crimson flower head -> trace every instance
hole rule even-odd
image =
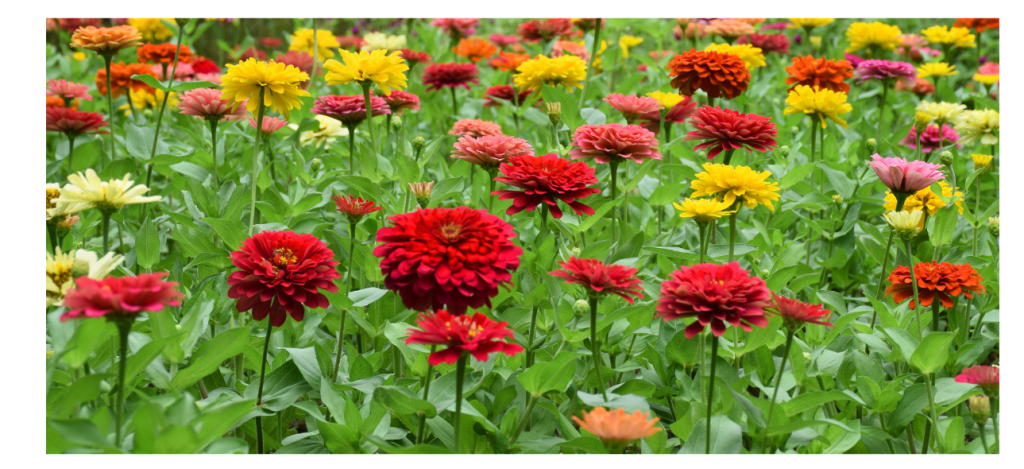
[[[560,158],[555,153],[538,156],[514,156],[500,165],[499,170],[502,174],[494,180],[522,190],[501,190],[493,192],[492,195],[500,195],[499,200],[513,199],[513,205],[507,209],[506,214],[511,216],[523,210],[533,211],[542,203],[546,204],[554,218],[559,219],[563,215],[557,204],[559,200],[567,204],[578,215],[584,214],[593,215],[596,211],[579,201],[593,194],[601,193],[599,189],[586,186],[599,183],[594,170],[584,162],[574,162]]]
[[[409,329],[410,335],[405,344],[439,345],[447,347],[429,355],[428,361],[430,365],[436,366],[442,363],[454,364],[466,353],[470,353],[477,361],[486,361],[489,354],[500,352],[512,356],[524,350],[520,345],[507,342],[506,339],[513,337],[513,332],[507,328],[507,322],[495,322],[479,312],[473,315],[453,315],[443,309],[431,314],[420,314],[417,323],[421,330]]]
[[[364,216],[377,211],[383,210],[382,207],[376,206],[374,202],[350,195],[346,196],[336,195],[331,198],[337,206],[337,211],[344,213],[351,224],[357,224],[361,219]]]
[[[740,268],[738,261],[722,265],[706,263],[683,267],[671,273],[669,279],[662,283],[656,316],[668,320],[694,316],[698,320],[686,327],[684,336],[689,339],[699,335],[709,323],[715,336],[722,336],[726,329],[726,323],[741,327],[749,333],[753,326],[764,328],[768,323],[764,310],[772,305],[770,292],[761,278],[751,276],[749,272]]]
[[[591,298],[599,298],[607,294],[614,294],[624,299],[631,304],[635,303],[633,297],[643,299],[642,281],[636,275],[638,269],[616,264],[606,264],[596,259],[579,259],[574,256],[567,261],[558,261],[562,268],[551,272],[551,275],[562,279],[569,283],[579,284],[585,288]]]
[[[110,133],[102,128],[110,125],[105,120],[104,115],[94,112],[80,111],[69,108],[57,107],[46,107],[46,130],[60,132],[70,135],[78,135],[86,133],[106,134]]]
[[[521,105],[525,103],[530,95],[534,90],[530,89],[522,90],[517,93],[511,85],[497,85],[489,87],[485,90],[484,95],[485,100],[484,107],[498,106],[499,107],[503,105],[498,99],[504,100],[516,104]]]
[[[956,376],[955,381],[961,383],[966,383],[975,384],[982,388],[986,395],[998,396],[999,390],[999,366],[976,365],[962,370],[961,374]]]
[[[221,67],[219,66],[213,61],[207,58],[197,57],[192,60],[191,64],[193,71],[197,74],[208,74],[221,73]],[[277,58],[280,60],[280,56]]]
[[[179,283],[162,280],[170,274],[164,272],[153,274],[142,274],[138,276],[108,277],[102,280],[95,280],[85,276],[78,277],[75,281],[77,287],[67,292],[63,305],[69,310],[61,316],[60,320],[105,317],[109,320],[134,318],[143,312],[159,312],[167,306],[180,306],[179,299],[184,296],[175,289]]]
[[[323,115],[338,120],[345,126],[351,128],[356,126],[366,119],[365,96],[348,96],[325,95],[316,99],[311,110],[312,114]],[[373,117],[392,113],[385,100],[376,96],[370,96],[371,113]]]
[[[409,109],[411,111],[418,111],[420,108],[420,100],[417,95],[405,91],[397,90],[392,90],[390,96],[386,95],[382,97],[388,106],[392,113],[401,114],[405,109]]]
[[[544,20],[531,20],[519,25],[517,32],[523,41],[536,43],[550,40],[556,37],[564,37],[573,34],[571,19],[565,18],[553,18]]]
[[[288,314],[296,321],[301,321],[304,316],[303,304],[312,308],[326,308],[330,303],[320,290],[337,293],[338,289],[332,280],[341,276],[335,267],[339,263],[333,260],[334,254],[322,241],[310,234],[299,234],[289,231],[265,231],[256,234],[245,240],[239,250],[231,252],[232,262],[239,271],[232,273],[226,282],[230,285],[228,298],[237,298],[236,309],[240,312],[252,310],[252,318],[258,322],[269,315],[271,326],[278,327],[283,325]]]
[[[427,66],[424,70],[422,80],[427,87],[428,91],[436,91],[446,88],[452,88],[463,87],[470,90],[470,83],[475,84],[479,84],[479,71],[475,63],[441,63]]]
[[[689,122],[696,129],[687,134],[682,140],[704,140],[694,148],[698,150],[709,148],[708,159],[712,159],[724,150],[730,150],[745,149],[749,152],[754,149],[763,153],[769,149],[778,146],[775,138],[779,132],[770,117],[741,113],[728,109],[723,109],[718,107],[703,106],[692,116]]]
[[[946,262],[939,263],[932,261],[915,264],[914,272],[918,285],[918,293],[922,306],[931,306],[937,297],[944,308],[954,308],[952,297],[963,294],[966,298],[970,299],[974,293],[985,293],[985,287],[980,283],[984,280],[977,271],[969,265],[956,265]],[[909,298],[910,302],[910,309],[915,309],[912,280],[908,266],[898,266],[888,278],[890,284],[885,291],[886,295],[892,295],[894,301],[898,304]]]
[[[431,57],[426,52],[418,51],[414,51],[410,49],[404,48],[400,50],[402,58],[406,61],[410,68],[419,63],[430,63]]]
[[[793,330],[797,329],[805,323],[810,323],[832,327],[834,325],[827,320],[831,315],[831,311],[824,309],[822,304],[814,305],[772,293],[773,302],[769,308],[770,312],[777,316],[782,317],[787,327]]]
[[[605,97],[604,101],[623,115],[628,124],[632,124],[636,119],[642,115],[653,113],[659,113],[662,106],[661,102],[651,97],[631,95],[625,96],[621,94],[613,93]]]
[[[533,149],[527,141],[519,138],[501,135],[496,136],[482,136],[478,137],[462,136],[454,145],[454,149],[451,153],[451,157],[461,159],[467,162],[487,168],[495,169],[502,163],[515,156],[534,155]]]
[[[443,208],[423,209],[390,217],[393,226],[379,229],[376,240],[381,243],[372,253],[382,259],[380,266],[385,278],[385,286],[399,294],[406,307],[419,311],[446,309],[458,315],[465,314],[468,307],[491,306],[490,299],[498,294],[498,286],[511,286],[512,272],[519,267],[522,249],[511,242],[515,235],[511,225],[486,211],[461,206],[453,209]]]
[[[661,160],[662,156],[658,151],[658,139],[654,133],[637,125],[604,124],[602,125],[583,125],[578,127],[575,132],[571,144],[577,147],[569,152],[572,159],[594,159],[599,163],[618,163],[624,160],[632,160],[638,163],[643,163],[645,159],[652,159]]]

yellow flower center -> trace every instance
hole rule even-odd
[[[56,208],[56,204],[52,200],[59,197],[60,193],[59,189],[53,188],[46,188],[46,209]]]
[[[46,274],[60,290],[62,286],[72,278],[72,265],[55,264],[53,270],[47,270]],[[46,292],[47,297],[52,298],[61,298],[64,296],[59,292],[55,292],[48,290]]]
[[[297,263],[297,255],[296,257],[291,249],[280,247],[273,250],[273,254],[274,258],[273,261],[276,265],[276,268],[284,268],[291,264]]]

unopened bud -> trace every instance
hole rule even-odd
[[[991,414],[991,408],[989,398],[985,395],[978,395],[969,397],[969,406],[972,416],[976,423],[980,425],[984,424]]]
[[[417,136],[411,140],[411,144],[414,150],[418,152],[424,148],[426,144],[425,138],[421,136]]]
[[[800,132],[800,128],[796,126],[792,126],[790,129],[790,133],[794,135]]]
[[[175,23],[176,21],[177,25],[183,27],[188,24],[188,22],[192,19],[190,18],[175,18]]]
[[[928,125],[936,116],[926,112],[916,112],[915,119],[914,128],[916,133],[920,135],[926,130]]]
[[[953,162],[953,155],[950,151],[946,150],[940,153],[940,161],[943,165],[950,166]]]
[[[49,359],[54,355],[54,351],[49,349],[47,349],[46,352],[46,358]]]
[[[323,165],[322,164],[322,160],[318,158],[313,158],[311,162],[310,168],[311,172],[315,173],[321,169]]]
[[[766,269],[762,269],[761,271],[761,275],[762,277],[766,277],[770,275],[771,274],[770,270]]]
[[[79,221],[80,217],[76,215],[68,214],[64,218],[57,222],[57,227],[64,230],[69,230],[75,224]]]
[[[843,198],[841,195],[837,194],[836,194],[832,196],[832,199],[833,203],[838,204],[842,204],[843,200]]]
[[[702,161],[707,158],[707,151],[705,150],[701,150],[696,153],[697,160]]]
[[[804,351],[803,356],[805,360],[809,360],[812,358],[810,353]]]
[[[988,220],[988,228],[993,237],[999,237],[999,229],[1000,221],[999,217],[990,217]]]
[[[866,147],[869,153],[874,153],[877,151],[877,147],[878,145],[876,139],[872,138],[868,138],[866,142]]]
[[[546,102],[546,107],[548,116],[552,124],[557,126],[560,122],[561,110],[561,102]]]
[[[781,156],[784,158],[788,157],[790,153],[790,149],[788,146],[784,145],[779,148],[779,149]]]
[[[579,257],[581,254],[581,249],[578,247],[573,247],[570,251],[572,255],[572,256]]]
[[[403,124],[403,122],[401,116],[396,115],[391,118],[391,126],[392,130],[397,131],[401,129]]]
[[[434,181],[427,182],[409,183],[410,189],[418,204],[422,208],[426,208],[430,201]]]
[[[590,312],[590,305],[588,301],[584,299],[579,299],[574,303],[573,307],[573,311],[576,316],[581,317],[585,315]]]

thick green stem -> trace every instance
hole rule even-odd
[[[921,324],[920,311],[922,307],[918,290],[918,285],[915,272],[915,266],[913,261],[912,244],[911,240],[905,240],[905,245],[908,258],[909,269],[911,276],[915,305],[914,310],[918,325],[918,334],[920,338],[923,338],[923,332]]]
[[[372,82],[367,80],[361,83],[362,84],[366,113],[366,120],[369,130],[371,142],[371,149],[375,154],[377,150],[377,145],[375,131],[372,119],[371,98],[370,93],[370,89],[372,85]]]
[[[66,174],[70,175],[73,171],[72,167],[74,150],[75,146],[75,140],[76,134],[69,132],[67,134],[69,141],[69,151],[67,159],[68,161],[68,169]]]
[[[347,309],[341,309],[340,322],[338,333],[338,341],[332,381],[336,382],[338,378],[340,370],[340,364],[343,351],[344,335],[347,317]]]
[[[466,363],[468,360],[468,354],[463,354],[458,360],[456,373],[456,396],[454,422],[454,439],[455,451],[457,454],[461,453],[461,443],[460,439],[461,427],[461,413],[463,396],[464,374],[465,376]]]
[[[528,369],[531,365],[532,367],[534,356],[534,344],[538,311],[538,307],[534,306],[532,309],[531,320],[530,324],[528,346],[526,360],[526,365]]]
[[[926,390],[929,404],[931,419],[931,427],[938,433],[938,424],[936,406],[934,400],[934,395],[931,382],[931,376],[925,376],[924,378],[926,386]],[[942,449],[943,444],[937,434],[935,440],[937,449]],[[925,447],[927,451],[927,441]]]
[[[355,149],[355,130],[356,126],[348,126],[349,140],[349,175],[355,175],[354,161]],[[418,152],[417,154],[417,162],[418,160]]]
[[[614,203],[616,196],[617,186],[616,188],[617,180],[617,168],[618,164],[615,159],[610,162],[611,182],[611,203]],[[618,211],[616,207],[613,207],[611,211],[612,215],[612,228],[611,237],[613,244],[617,238],[616,227],[616,223],[618,215]]]
[[[109,113],[110,137],[110,149],[111,163],[115,158],[115,141],[114,136],[115,132],[114,128],[115,122],[115,112],[113,107],[111,77],[111,66],[112,56],[109,54],[102,54],[105,62],[106,76],[107,97]],[[103,166],[103,159],[101,155],[99,162],[99,169],[102,170]]]
[[[253,162],[252,177],[250,182],[251,186],[251,193],[250,216],[248,234],[250,237],[253,233],[253,228],[255,219],[257,196],[258,165],[260,141],[262,140],[262,124],[265,110],[264,99],[265,88],[261,87],[258,99],[258,105],[253,156]]]
[[[588,62],[588,67],[584,79],[584,83],[579,102],[578,108],[583,109],[589,87],[590,78],[593,73],[593,63],[597,55],[597,53],[600,43],[600,37],[602,26],[602,18],[596,18],[594,39],[592,44],[591,53]]]
[[[769,410],[767,416],[765,432],[762,441],[762,451],[767,452],[767,443],[768,435],[767,431],[770,426],[774,408],[777,400],[777,396],[781,385],[782,374],[784,370],[788,356],[790,352],[792,342],[794,335],[794,330],[790,329],[787,334],[786,345],[785,343],[784,351],[778,372],[775,379],[775,386],[770,403]]]
[[[109,227],[110,223],[111,213],[105,210],[101,211],[102,219],[102,227],[103,253],[109,252]]]
[[[605,384],[601,375],[600,364],[601,359],[600,348],[597,341],[597,315],[598,297],[590,297],[591,315],[591,322],[590,326],[591,332],[591,343],[592,359],[598,381],[598,385],[605,402],[609,401],[605,388]]]
[[[699,263],[702,264],[705,262],[705,258],[707,247],[707,237],[708,231],[710,224],[706,222],[698,222],[699,242]]]
[[[124,393],[128,342],[128,336],[130,332],[132,321],[128,320],[120,320],[117,324],[119,333],[120,359],[118,367],[118,386],[116,402],[114,406],[115,420],[115,444],[119,446],[121,443],[121,436],[124,401]]]
[[[423,390],[423,394],[422,398],[424,401],[428,400],[430,386],[433,374],[433,365],[429,365],[428,361],[428,369],[424,378],[425,382]],[[424,413],[420,413],[419,418],[419,423],[417,430],[416,444],[422,443],[424,435],[424,430],[426,417]],[[436,351],[436,345],[431,345],[431,355]]]
[[[982,422],[979,426],[979,432],[982,443],[984,454],[989,454],[989,448],[985,434],[985,422]]]
[[[738,213],[734,212],[729,215],[729,242],[728,261],[731,262],[734,260],[734,250],[737,227],[736,226],[736,217]],[[737,210],[738,212],[738,205]]]
[[[932,329],[935,333],[939,331],[940,314],[940,302],[938,298],[934,298],[932,305]]]
[[[716,360],[719,344],[719,337],[712,334],[712,346],[710,372],[710,376],[708,384],[707,409],[705,435],[705,454],[710,454],[710,428],[714,390],[715,384]]]
[[[458,110],[456,92],[456,88],[454,87],[449,88],[451,93],[452,103],[453,117],[458,121]]]
[[[261,407],[263,402],[262,397],[265,378],[265,373],[270,340],[273,326],[268,319],[268,327],[266,332],[264,348],[263,350],[261,363],[260,380],[258,390],[257,402],[256,405]],[[263,442],[262,421],[261,417],[257,415],[256,420],[257,444],[258,454],[263,454],[264,450]]]
[[[512,438],[509,441],[509,446],[514,445],[521,433],[525,428],[534,407],[539,400],[540,399],[532,394],[528,396],[528,402],[524,413],[521,417],[520,422],[515,431]]]
[[[218,174],[217,151],[217,128],[218,120],[214,119],[209,121],[210,131],[211,131],[212,149],[211,156],[212,154],[212,173],[215,192],[220,187],[219,182]]]

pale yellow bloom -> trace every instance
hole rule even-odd
[[[786,27],[793,29],[801,28],[806,29],[811,29],[833,23],[835,18],[789,18],[790,24]]]
[[[810,36],[809,39],[812,46],[816,48],[820,47],[822,42],[822,37],[820,36]]]
[[[295,31],[291,38],[291,42],[288,49],[308,53],[312,56],[315,47],[318,60],[322,60],[332,58],[335,54],[332,49],[338,49],[340,46],[334,34],[328,30],[320,29],[316,30],[316,39],[314,42],[314,30],[310,28],[302,28]]]
[[[873,49],[890,50],[894,50],[900,42],[899,36],[902,34],[898,26],[888,25],[877,21],[871,23],[859,22],[855,22],[850,25],[845,33],[847,38],[851,42],[850,46],[845,49],[845,52],[851,53],[863,49],[872,53]]]
[[[108,181],[102,181],[93,169],[87,169],[84,174],[80,172],[72,174],[68,177],[69,184],[65,185],[61,190],[60,196],[52,202],[83,202],[104,212],[113,212],[128,204],[156,202],[161,200],[160,196],[143,197],[150,189],[144,185],[135,185],[130,179],[130,174],[125,174],[122,180],[112,179]]]
[[[397,50],[405,48],[407,44],[407,40],[405,35],[389,35],[379,32],[373,32],[366,34],[363,38],[365,43],[360,50],[370,51],[380,49],[393,50]]]
[[[728,210],[732,205],[724,201],[711,198],[702,198],[696,199],[686,198],[682,204],[673,202],[672,206],[681,211],[680,217],[685,218],[691,218],[700,223],[705,223],[713,221],[718,218],[735,213],[735,210]]]
[[[937,116],[928,112],[921,111],[917,111],[915,115],[915,122],[914,127],[916,132],[920,134],[926,130],[928,125],[935,117]]]
[[[945,62],[933,62],[931,63],[925,63],[917,68],[917,76],[920,78],[926,78],[952,76],[958,74],[955,65],[951,65]]]
[[[618,43],[622,52],[622,56],[625,60],[630,57],[630,49],[642,43],[644,39],[640,37],[632,36],[628,35],[620,36]]]
[[[710,163],[705,163],[703,167],[705,171],[697,174],[691,184],[691,188],[695,190],[691,197],[716,197],[731,206],[737,200],[745,206],[752,209],[761,204],[774,211],[772,201],[780,199],[778,182],[767,182],[766,178],[772,174],[768,171],[759,172],[745,166],[734,167],[730,165]]]
[[[299,137],[299,142],[303,146],[313,145],[319,148],[322,144],[325,148],[330,148],[330,144],[334,142],[337,138],[349,136],[349,131],[338,120],[322,115],[314,115],[313,117],[321,124],[317,130],[312,130],[301,133]],[[289,127],[293,129],[298,129],[298,124],[290,124]]]
[[[108,253],[100,259],[95,252],[80,249],[64,253],[56,246],[55,255],[46,252],[46,306],[60,306],[67,291],[74,286],[74,278],[84,275],[95,280],[102,280],[123,261],[124,257],[113,253]]]
[[[995,145],[1000,141],[996,134],[999,130],[1000,115],[997,111],[989,109],[971,110],[963,112],[959,117],[955,126],[960,136],[959,144],[968,145],[979,142],[983,145]]]
[[[945,26],[936,25],[925,29],[921,33],[929,42],[949,46],[954,46],[960,48],[976,48],[975,35],[970,33],[969,28],[957,27],[949,28]]]
[[[767,65],[762,49],[749,44],[739,44],[733,45],[726,43],[721,44],[711,44],[703,50],[708,51],[715,51],[721,53],[731,54],[735,55],[741,59],[749,70]]]
[[[789,94],[785,102],[789,106],[784,109],[784,115],[800,113],[812,115],[818,118],[823,129],[827,127],[826,119],[833,121],[844,128],[849,128],[847,122],[838,116],[852,111],[852,105],[846,102],[847,94],[817,87],[813,88],[805,85],[797,85]]]
[[[884,215],[885,219],[892,227],[897,235],[902,239],[906,240],[913,239],[920,232],[923,221],[924,211],[908,211],[904,210],[899,212],[891,211]]]
[[[329,85],[353,83],[358,83],[364,86],[371,82],[376,84],[386,95],[390,96],[392,88],[401,89],[407,86],[405,72],[408,68],[399,51],[394,51],[389,54],[387,49],[379,49],[371,51],[362,51],[355,53],[345,50],[340,50],[343,63],[333,60],[329,60],[323,65],[327,71],[326,78]]]
[[[933,116],[934,123],[938,125],[952,123],[956,122],[966,108],[965,105],[956,103],[924,101],[916,106],[916,111],[927,113]]]
[[[65,201],[57,202],[56,199],[59,199],[61,194],[60,185],[55,183],[48,183],[46,186],[46,220],[49,221],[53,218],[63,218],[67,215],[71,215],[76,214],[90,207],[89,203],[81,202],[69,202]]]
[[[659,91],[655,91],[646,94],[646,96],[656,99],[661,103],[666,110],[670,109],[686,98],[678,93],[667,93]]]

